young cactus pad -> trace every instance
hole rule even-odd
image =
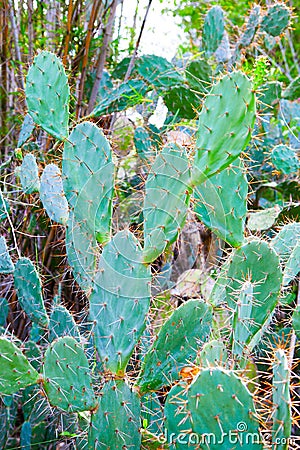
[[[65,139],[68,135],[69,107],[69,97],[70,93],[69,89],[68,80],[62,62],[53,54],[47,51],[41,51],[35,58],[27,74],[25,92],[28,111],[35,123],[39,125],[47,132],[59,140]]]
[[[296,222],[285,225],[271,241],[271,245],[275,251],[276,251],[280,258],[281,263],[284,268],[283,277],[283,286],[287,286],[297,275],[299,271],[300,263],[300,238],[299,240],[300,223]]]
[[[49,322],[49,321],[44,304],[42,293],[41,281],[37,272],[32,262],[27,258],[23,257],[18,260],[15,266],[14,277],[14,283],[20,305],[32,321],[43,327],[47,327]]]
[[[23,354],[16,345],[4,337],[0,337],[0,394],[10,395],[16,392],[21,388],[37,383],[39,379],[39,374],[31,365]]]
[[[244,240],[244,232],[247,209],[247,204],[248,184],[243,164],[238,158],[233,164],[224,170],[208,179],[195,188],[194,194],[195,198],[195,203],[194,210],[198,218],[219,237],[233,246],[240,246]],[[230,190],[231,195],[227,195]]]
[[[157,390],[163,386],[168,385],[179,378],[179,373],[182,368],[186,366],[196,358],[197,350],[207,339],[210,333],[212,321],[212,308],[207,304],[198,300],[189,300],[174,311],[170,317],[161,328],[157,338],[145,356],[142,365],[140,377],[137,383],[141,392],[146,392],[152,390]]]
[[[45,354],[43,371],[44,373],[44,387],[50,403],[68,412],[74,412],[90,410],[95,407],[95,397],[92,386],[88,361],[80,344],[73,337],[62,337],[53,342],[48,348]]]
[[[258,240],[254,240],[248,242],[238,249],[236,249],[229,260],[227,273],[226,294],[226,300],[229,306],[232,310],[236,310],[238,300],[238,296],[245,281],[249,281],[253,287],[253,300],[251,314],[251,320],[248,316],[249,321],[248,332],[249,334],[245,344],[251,347],[255,345],[257,339],[263,332],[266,326],[270,321],[276,306],[281,285],[282,279],[282,274],[277,254],[274,252],[266,242]]]
[[[54,305],[50,316],[49,327],[49,341],[51,342],[55,339],[60,337],[67,336],[73,337],[75,339],[80,343],[80,336],[78,328],[75,322],[73,317],[70,313],[64,306],[60,305]]]
[[[222,8],[219,6],[213,6],[208,12],[205,18],[202,37],[203,48],[205,49],[208,56],[215,52],[219,46],[222,40],[224,33],[224,14]]]
[[[40,194],[40,198],[47,213],[50,219],[63,225],[67,223],[69,215],[69,211],[68,204],[66,198],[64,194],[63,187],[60,170],[55,164],[50,164],[45,167],[41,177]]]
[[[199,116],[198,127],[198,133],[192,178],[192,183],[194,186],[203,182],[206,178],[211,176],[230,165],[240,154],[250,140],[252,128],[254,124],[256,112],[255,96],[252,90],[252,86],[250,80],[241,72],[237,71],[226,75],[215,84],[206,98]]]
[[[25,156],[20,167],[19,174],[22,187],[24,193],[29,194],[34,192],[38,192],[40,188],[40,183],[37,164],[36,159],[34,155],[28,152]]]
[[[88,439],[88,450],[105,450],[109,449],[116,450],[129,449],[136,450],[140,450],[141,440],[141,436],[139,431],[140,425],[141,408],[139,399],[136,393],[132,391],[125,381],[121,380],[112,381],[105,383],[98,400],[99,404],[96,412],[92,416]]]
[[[259,432],[258,422],[255,418],[255,410],[252,397],[242,380],[233,372],[220,368],[214,368],[210,367],[201,371],[191,385],[188,391],[188,399],[187,410],[190,412],[193,431],[199,436],[203,435],[204,443],[211,450],[219,450],[221,443],[221,448],[227,449],[232,448],[232,440],[234,439],[234,449],[236,450],[248,448],[252,450],[263,449]]]
[[[106,368],[115,373],[123,373],[130,357],[145,327],[145,323],[150,304],[150,294],[151,276],[150,267],[146,267],[142,262],[142,250],[137,240],[131,232],[124,230],[116,234],[113,238],[104,248],[100,259],[90,300],[90,318],[94,323],[94,332],[96,347],[100,357]]]
[[[30,137],[35,127],[34,121],[30,115],[31,114],[26,114],[24,118],[24,119],[20,132],[17,145],[18,148],[22,147]]]

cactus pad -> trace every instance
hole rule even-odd
[[[100,357],[106,368],[115,373],[123,373],[130,357],[145,327],[146,316],[148,312],[150,303],[150,293],[151,275],[150,270],[142,262],[142,250],[136,238],[128,231],[121,231],[115,235],[111,241],[105,246],[101,255],[90,300],[90,318],[94,323],[94,330],[96,347]]]
[[[37,272],[32,262],[27,258],[20,258],[15,265],[14,280],[15,288],[17,292],[18,300],[21,306],[31,320],[41,326],[47,327],[49,320],[45,308],[42,294],[41,281]]]
[[[300,169],[300,161],[297,155],[296,151],[282,144],[275,146],[272,150],[271,154],[271,158],[272,162],[276,169],[280,171],[284,174],[290,174],[296,172]]]
[[[4,236],[0,236],[0,273],[4,274],[8,274],[13,272],[14,270],[14,265],[11,259]]]
[[[92,386],[88,361],[80,344],[73,337],[62,337],[53,342],[48,348],[45,354],[43,371],[44,373],[44,387],[50,403],[68,412],[86,411],[95,408],[95,397]]]
[[[226,167],[234,161],[240,154],[250,140],[252,128],[254,124],[256,111],[255,103],[255,99],[250,80],[241,72],[237,71],[229,74],[220,79],[212,88],[210,92],[205,99],[202,109],[199,116],[198,127],[198,135],[196,143],[196,151],[194,159],[194,169],[192,177],[192,181],[194,185],[199,184]]]
[[[175,241],[179,231],[183,225],[185,220],[189,199],[189,188],[188,184],[190,173],[188,159],[185,149],[177,145],[173,144],[163,148],[162,152],[157,156],[152,166],[146,181],[145,190],[146,191],[143,209],[144,221],[145,257],[145,262],[151,262],[151,253],[153,245],[153,240],[148,239],[155,230],[155,245],[162,248]],[[163,231],[158,235],[159,230]]]
[[[63,225],[67,223],[69,214],[69,210],[68,205],[66,198],[64,194],[63,187],[60,170],[55,164],[50,164],[45,167],[41,177],[40,194],[40,198],[47,213],[50,219]]]
[[[252,396],[241,379],[236,376],[233,372],[220,368],[208,368],[202,370],[192,383],[188,391],[188,403],[187,408],[191,415],[193,432],[205,439],[202,443],[210,448],[210,450],[218,450],[221,442],[222,448],[231,448],[233,437],[235,450],[246,448],[248,446],[253,450],[262,448],[258,422],[255,418],[255,410]],[[250,436],[251,442],[247,441]]]
[[[30,115],[31,114],[26,114],[22,125],[18,140],[17,146],[18,148],[22,147],[30,137],[35,127],[34,121]]]
[[[269,34],[274,37],[278,36],[288,27],[290,19],[291,12],[289,8],[284,3],[280,3],[276,2],[268,7],[267,12],[261,21],[261,29]]]
[[[196,187],[194,192],[195,198],[195,203],[194,210],[198,218],[220,238],[224,240],[233,246],[240,246],[244,240],[244,232],[247,209],[247,204],[248,184],[243,165],[241,161],[238,160],[221,172],[204,181],[203,183]],[[229,190],[231,193],[230,197],[228,194]]]
[[[228,305],[232,310],[236,310],[239,295],[241,288],[245,281],[249,281],[253,286],[253,301],[251,313],[248,329],[249,336],[245,344],[253,347],[258,339],[264,331],[264,327],[271,319],[278,300],[282,279],[282,274],[277,254],[274,252],[266,242],[258,240],[254,240],[248,242],[238,249],[233,252],[228,264],[226,291],[226,298]]]
[[[106,382],[100,394],[98,409],[92,416],[88,440],[88,449],[93,450],[108,449],[121,450],[126,448],[134,450],[140,450],[141,440],[141,436],[139,431],[141,410],[140,409],[140,402],[136,393],[132,391],[125,381],[121,380],[112,381]]]
[[[70,94],[67,77],[62,63],[55,55],[47,51],[42,51],[35,57],[34,61],[27,74],[25,94],[28,107],[28,111],[35,123],[39,125],[47,132],[56,138],[62,140],[66,138],[68,134],[69,111],[68,107]]]
[[[281,450],[286,450],[290,447],[288,443],[291,436],[292,426],[291,398],[290,395],[290,374],[287,357],[283,349],[279,349],[275,351],[273,366],[273,406],[274,410],[273,415],[272,440],[279,443],[274,449]]]
[[[163,386],[168,385],[179,378],[179,372],[184,367],[195,360],[198,348],[206,341],[210,333],[212,321],[212,308],[205,303],[198,300],[190,300],[176,309],[162,327],[156,340],[145,355],[142,365],[140,376],[137,382],[141,392],[146,392],[150,390],[156,390]]]
[[[78,328],[73,318],[73,317],[65,307],[61,305],[54,305],[50,316],[49,327],[49,341],[51,342],[55,339],[59,337],[68,336],[72,337],[80,343],[80,336]]]
[[[69,137],[64,147],[63,160],[63,181],[65,193],[70,206],[73,211],[74,221],[83,224],[85,228],[95,235],[100,242],[105,242],[109,239],[112,213],[112,199],[114,188],[114,166],[112,162],[112,155],[109,143],[99,128],[91,122],[83,122],[75,127]]]
[[[202,37],[202,41],[203,47],[207,54],[209,56],[216,51],[220,44],[222,40],[224,33],[225,28],[224,25],[224,14],[222,8],[218,6],[213,6],[208,12],[205,18]]]
[[[24,193],[29,194],[34,192],[38,192],[40,188],[40,183],[37,164],[35,156],[30,153],[25,155],[25,156],[20,167],[19,174],[22,187]]]
[[[0,337],[0,394],[10,395],[16,392],[21,388],[37,383],[39,379],[39,374],[31,365],[23,354],[16,345],[11,342],[4,337]]]

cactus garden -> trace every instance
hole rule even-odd
[[[133,449],[284,450],[300,448],[300,180],[300,106],[299,9],[288,2],[262,2],[258,4],[231,2],[177,2],[172,14],[182,19],[182,43],[170,58],[142,52],[139,45],[148,10],[139,30],[131,29],[131,42],[126,52],[120,49],[120,25],[126,1],[71,1],[56,4],[61,28],[53,28],[52,2],[2,2],[1,125],[0,218],[0,449],[43,449],[114,450]],[[160,109],[161,124],[153,123]],[[8,64],[9,51],[14,57]]]

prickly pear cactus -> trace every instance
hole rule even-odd
[[[277,303],[282,281],[282,274],[277,254],[274,252],[266,242],[258,240],[254,240],[248,242],[234,251],[228,263],[228,270],[226,276],[226,300],[228,305],[231,310],[235,311],[238,306],[241,287],[247,281],[251,283],[253,287],[253,297],[251,313],[251,318],[245,318],[248,322],[248,337],[244,343],[251,350],[261,336],[272,317]],[[245,309],[248,316],[250,305]],[[236,314],[240,314],[239,310]]]
[[[40,377],[38,373],[31,365],[18,347],[13,343],[4,337],[0,337],[0,394],[10,395],[17,392],[20,389],[33,384],[37,383]]]
[[[18,260],[15,266],[14,277],[14,283],[20,305],[32,321],[43,327],[48,327],[49,319],[47,315],[43,299],[41,281],[39,276],[32,262],[27,258],[23,257]]]
[[[69,109],[69,98],[70,94],[68,80],[62,63],[56,55],[47,51],[41,51],[35,58],[27,74],[25,94],[28,107],[28,111],[35,123],[40,126],[47,132],[60,140],[64,140],[68,135]]]
[[[28,152],[25,156],[20,167],[19,174],[22,187],[24,193],[29,194],[34,192],[38,192],[40,188],[40,183],[37,164],[36,159],[34,155]]]
[[[182,442],[181,437],[185,436],[188,437],[193,431],[191,417],[187,409],[187,405],[188,401],[187,396],[188,388],[188,384],[184,382],[179,382],[172,387],[167,396],[164,409],[165,419],[165,425],[167,433],[164,436],[170,449],[184,450],[187,446],[188,442]]]
[[[249,141],[251,137],[252,128],[254,124],[256,111],[255,98],[250,80],[241,72],[237,71],[229,74],[220,79],[212,88],[205,100],[199,116],[198,125],[198,130],[192,177],[192,185],[196,186],[215,174],[228,166],[238,157]]]
[[[48,348],[45,354],[43,367],[44,381],[44,387],[50,403],[68,412],[85,411],[93,409],[96,406],[89,366],[88,361],[80,344],[73,337],[62,337],[54,341]]]
[[[30,115],[31,114],[26,114],[23,122],[22,127],[20,132],[18,141],[17,146],[19,148],[23,146],[30,137],[35,127],[34,121]]]
[[[261,21],[261,29],[266,32],[272,36],[278,36],[288,27],[290,19],[290,10],[285,3],[276,2],[268,7],[267,11]]]
[[[205,50],[208,56],[215,52],[221,43],[224,33],[225,28],[224,19],[224,14],[222,8],[218,6],[213,6],[206,15],[204,23],[202,38],[202,43]]]
[[[220,444],[225,448],[231,448],[231,443],[234,438],[234,449],[244,449],[247,445],[254,449],[263,449],[259,429],[259,424],[257,419],[253,400],[252,396],[243,382],[235,373],[221,368],[214,368],[210,367],[201,371],[192,383],[188,391],[187,411],[189,411],[191,419],[193,432],[200,438],[203,437],[203,444],[208,445],[211,450],[216,450],[220,448]],[[251,442],[247,441],[250,435]]]
[[[248,281],[244,281],[246,282],[241,286],[239,297],[237,301],[236,306],[235,314],[233,319],[232,340],[232,351],[233,355],[241,358],[246,350],[246,344],[249,339],[249,330],[252,319],[252,308],[254,303],[253,294],[254,287],[252,283]]]
[[[173,144],[164,148],[155,160],[148,175],[145,188],[145,197],[143,209],[144,223],[144,261],[148,263],[156,259],[168,245],[176,240],[179,231],[182,227],[186,217],[189,201],[189,184],[190,172],[187,153],[183,147]]]
[[[4,236],[0,236],[0,273],[5,274],[13,273],[14,269],[14,265],[10,256]]]
[[[140,420],[141,412],[140,401],[137,395],[128,385],[126,381],[122,380],[112,380],[105,383],[98,399],[98,405],[97,409],[92,415],[88,439],[88,450],[105,450],[109,448],[117,450],[121,450],[125,448],[130,448],[134,450],[140,450],[141,441],[140,426]]]
[[[104,248],[100,258],[98,268],[90,298],[90,319],[93,323],[93,329],[97,351],[106,369],[119,374],[123,374],[130,357],[146,325],[146,318],[150,304],[150,293],[151,275],[150,268],[145,266],[142,261],[142,250],[137,240],[131,232],[124,230],[116,234],[113,238]]]
[[[244,240],[244,232],[247,209],[247,204],[248,184],[243,163],[238,159],[232,165],[219,173],[209,178],[195,188],[194,193],[195,199],[194,210],[198,218],[219,237],[233,246],[240,246]],[[231,195],[227,195],[230,190]]]
[[[70,313],[64,306],[60,305],[54,305],[50,315],[49,326],[49,341],[51,342],[56,339],[60,337],[67,336],[73,337],[75,339],[80,343],[80,335],[78,327],[75,322],[73,317]]]
[[[66,198],[64,194],[62,180],[60,171],[58,167],[54,164],[50,164],[45,167],[41,177],[40,192],[40,198],[47,213],[50,219],[63,225],[67,223],[69,215],[69,209],[68,204]]]
[[[297,221],[284,226],[271,241],[271,245],[280,257],[280,261],[283,267],[283,285],[286,286],[296,277],[299,272],[300,258],[300,242],[299,235],[300,225]]]
[[[219,366],[224,367],[228,366],[228,353],[224,343],[218,340],[212,340],[204,344],[203,348],[200,353],[196,360],[196,364],[198,364],[203,367],[210,367]]]
[[[156,340],[148,351],[143,361],[140,376],[138,383],[139,388],[142,393],[153,390],[157,390],[163,386],[168,385],[179,378],[179,372],[186,366],[196,358],[197,350],[207,339],[211,330],[212,316],[212,308],[207,304],[198,300],[190,300],[177,309],[173,313],[161,329]]]
[[[296,173],[300,168],[300,161],[295,150],[282,144],[275,146],[272,150],[271,155],[271,159],[273,164],[276,169],[287,175],[292,173]]]
[[[97,126],[90,122],[83,122],[75,127],[64,146],[63,161],[63,181],[65,194],[73,213],[74,221],[80,223],[82,222],[86,229],[93,233],[99,242],[105,242],[109,239],[110,233],[112,210],[112,198],[114,190],[114,166],[112,162],[112,155],[110,146],[102,131]]]

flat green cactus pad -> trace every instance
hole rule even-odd
[[[72,337],[62,337],[53,342],[48,348],[45,354],[43,371],[44,373],[44,387],[50,403],[68,412],[84,411],[93,409],[95,406],[95,397],[92,386],[92,382],[88,362],[81,345]]]
[[[0,394],[10,395],[16,392],[21,388],[37,383],[39,379],[39,374],[31,365],[18,347],[7,339],[3,337],[0,337]]]

